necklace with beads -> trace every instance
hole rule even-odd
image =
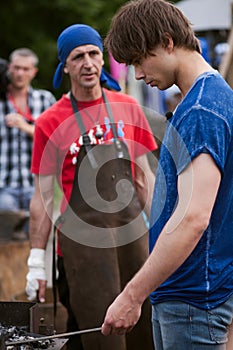
[[[83,140],[82,140],[88,157],[93,168],[96,168],[98,165],[94,157],[92,152],[89,152],[91,149],[90,137],[87,135],[84,124],[79,111],[78,108],[77,102],[71,91],[70,92],[70,98],[73,110],[74,110],[76,120],[78,124]],[[99,121],[102,102],[104,102],[104,106],[106,107],[106,111],[110,121],[113,134],[113,138],[116,149],[117,154],[117,158],[123,158],[124,154],[121,143],[118,138],[117,130],[114,121],[113,113],[112,112],[111,107],[108,101],[104,91],[102,89],[102,100],[99,108],[98,119],[98,123]],[[103,131],[99,124],[99,128],[96,128],[96,138],[102,138],[103,134]],[[95,125],[95,123],[91,115],[86,111],[85,111],[88,116],[92,121]],[[98,129],[98,134],[97,132]]]
[[[102,107],[103,101],[103,95],[102,93],[101,98],[99,105],[96,121],[94,119],[91,114],[91,113],[88,112],[88,108],[83,104],[79,101],[76,101],[78,109],[86,114],[92,122],[96,129],[95,133],[95,137],[100,140],[103,137],[104,133],[104,132],[101,126],[100,119]]]

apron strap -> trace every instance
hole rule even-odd
[[[115,123],[114,122],[113,114],[111,108],[111,107],[107,99],[105,92],[102,89],[102,93],[103,97],[106,107],[107,111],[111,124],[114,138],[114,142],[117,152],[117,158],[123,158],[124,155],[123,152],[121,144],[118,138],[116,127]]]
[[[55,324],[55,320],[57,312],[57,263],[56,244],[57,231],[59,228],[60,224],[64,223],[63,222],[63,220],[62,215],[59,215],[53,225],[53,231],[52,250],[52,282],[53,302],[53,308],[54,326]]]
[[[56,232],[58,223],[58,219],[54,224],[53,229],[53,234],[52,253],[52,282],[53,300],[53,312],[54,320],[55,320],[57,309],[57,287],[56,270],[57,266],[56,261]],[[55,321],[54,322],[55,324]]]
[[[85,127],[79,111],[77,107],[76,101],[71,91],[70,93],[70,98],[73,110],[75,114],[75,117],[77,122],[82,136],[83,142],[83,146],[85,147],[86,153],[91,164],[93,169],[95,169],[99,166],[98,165],[94,156],[92,152],[88,152],[92,149],[89,136],[87,135]]]

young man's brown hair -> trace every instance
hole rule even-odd
[[[175,46],[187,48],[189,50],[194,50],[201,52],[198,40],[195,36],[189,21],[183,15],[181,11],[172,4],[164,0],[133,0],[123,5],[112,19],[111,28],[105,39],[105,44],[107,48],[118,62],[123,62],[127,64],[131,64],[150,54],[157,45],[162,44],[165,48],[168,43],[168,35],[172,38]]]

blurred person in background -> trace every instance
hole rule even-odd
[[[33,146],[34,123],[40,114],[55,102],[55,98],[50,91],[40,89],[36,89],[31,86],[31,83],[38,71],[38,57],[33,51],[28,48],[20,48],[13,51],[9,57],[8,71],[4,73],[7,77],[8,82],[5,93],[0,100],[0,210],[6,210],[13,211],[22,210],[29,211],[29,205],[34,189],[33,176],[30,171],[32,150]]]

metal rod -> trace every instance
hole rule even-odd
[[[40,337],[29,339],[22,340],[18,341],[8,342],[5,343],[6,346],[17,345],[28,343],[36,342],[38,341],[42,341],[59,338],[64,338],[69,337],[75,335],[83,334],[92,332],[96,332],[101,331],[101,327],[97,327],[99,328],[94,328],[77,331],[65,333],[62,333],[49,336]]]

